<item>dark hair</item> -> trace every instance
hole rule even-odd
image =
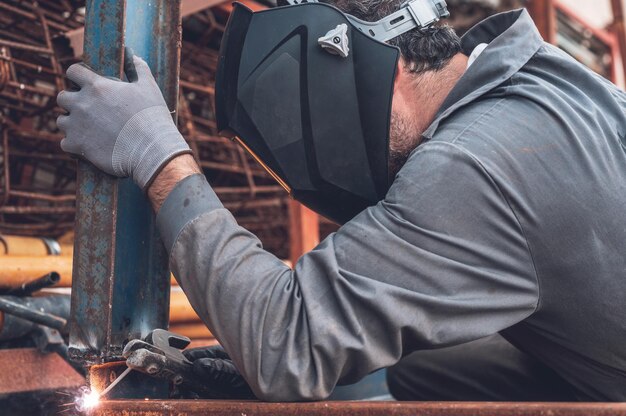
[[[436,25],[423,30],[413,29],[387,42],[400,48],[401,53],[407,64],[407,69],[414,73],[422,73],[428,71],[436,71],[442,69],[461,49],[460,39],[451,27],[447,25]],[[364,21],[377,21],[398,10],[405,0],[322,0]]]

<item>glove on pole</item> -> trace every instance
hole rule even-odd
[[[60,142],[63,150],[86,159],[105,172],[118,177],[131,177],[145,191],[161,168],[174,157],[191,151],[176,126],[159,88],[146,62],[133,54],[127,49],[125,55],[125,72],[129,82],[101,76],[82,63],[75,64],[69,67],[66,76],[80,87],[80,91],[60,91],[56,102],[70,114],[58,116],[57,123],[60,130],[65,133],[65,138]]]

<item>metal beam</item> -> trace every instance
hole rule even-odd
[[[460,402],[373,402],[369,401],[359,402],[274,403],[194,400],[144,401],[123,401],[103,401],[88,414],[92,416],[172,416],[185,415],[240,416],[244,414],[249,416],[297,415],[308,416],[338,416],[342,415],[359,416],[488,416],[626,416],[626,404],[610,403],[526,403]]]
[[[614,18],[611,28],[616,35],[619,47],[623,74],[626,79],[626,19],[624,11],[624,0],[611,0],[611,4]]]
[[[533,19],[541,35],[546,42],[553,44],[556,42],[556,14],[553,0],[532,0],[528,3],[527,8]]]
[[[181,17],[183,18],[206,9],[208,9],[224,2],[226,0],[181,0]],[[75,57],[80,57],[83,50],[84,36],[84,27],[71,30],[65,33],[64,35],[69,41]]]
[[[70,319],[70,354],[73,359],[86,366],[120,360],[123,346],[129,339],[141,338],[154,328],[167,328],[169,304],[169,274],[165,250],[157,234],[151,208],[144,194],[130,179],[118,180],[99,171],[86,162],[78,162],[76,231],[72,286],[72,313]],[[170,108],[176,110],[180,54],[180,0],[88,0],[86,5],[84,61],[101,74],[121,78],[124,46],[129,46],[148,62]],[[98,140],[99,131],[93,131],[93,140]]]
[[[310,210],[295,200],[289,199],[289,212],[290,222],[289,226],[290,240],[290,261],[294,266],[301,256],[314,248],[319,244],[319,215]]]

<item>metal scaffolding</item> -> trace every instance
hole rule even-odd
[[[27,1],[9,0],[0,3],[0,122],[2,144],[0,186],[0,233],[57,237],[73,229],[76,210],[75,195],[76,162],[60,150],[59,143],[62,137],[55,125],[56,117],[63,112],[55,104],[56,94],[66,86],[64,71],[71,64],[81,59],[82,50],[74,50],[82,45],[82,27],[84,23],[84,1]],[[217,135],[214,122],[213,85],[219,44],[229,12],[228,5],[198,10],[183,19],[178,126],[194,151],[201,166],[227,208],[232,211],[240,224],[258,235],[266,248],[283,258],[289,258],[289,231],[288,196],[261,168],[234,143]],[[327,233],[332,226],[326,223]]]

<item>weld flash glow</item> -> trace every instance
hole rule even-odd
[[[75,405],[76,409],[80,412],[84,412],[88,410],[96,407],[100,402],[100,398],[104,396],[111,390],[124,378],[129,374],[132,369],[128,368],[118,376],[106,389],[99,393],[97,391],[93,390],[86,386],[81,387],[79,395],[75,401]]]
[[[81,387],[81,391],[75,401],[75,405],[76,409],[80,412],[84,412],[88,410],[96,407],[99,403],[101,395],[98,392],[90,390],[88,387],[84,386],[85,387]]]

